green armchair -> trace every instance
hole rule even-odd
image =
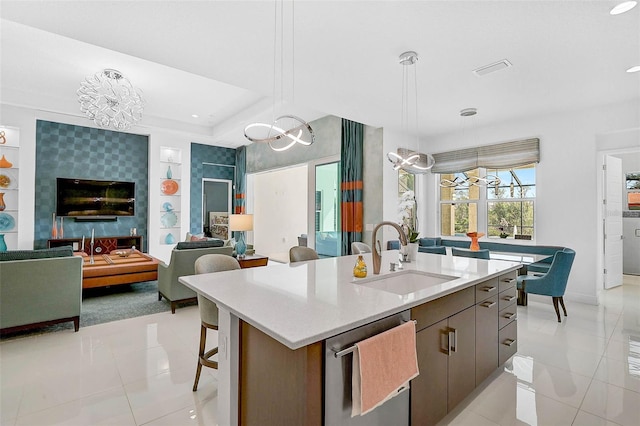
[[[518,297],[521,304],[526,305],[526,298],[527,293],[551,296],[556,313],[558,322],[561,322],[561,317],[559,312],[558,303],[562,306],[564,316],[568,316],[563,299],[573,261],[575,257],[575,251],[566,247],[565,249],[556,252],[550,267],[546,274],[539,276],[522,275],[518,276],[517,281]]]
[[[192,248],[206,245],[179,243],[177,247],[172,250],[170,262],[168,265],[163,262],[159,263],[158,270],[158,300],[160,301],[163,297],[170,302],[171,310],[174,315],[177,304],[196,300],[196,293],[178,281],[178,277],[191,275],[195,275],[195,260],[201,256],[208,254],[222,254],[231,256],[234,248],[230,246],[222,247]]]

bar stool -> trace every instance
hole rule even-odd
[[[202,366],[218,369],[218,362],[211,360],[214,355],[218,353],[218,347],[213,348],[205,353],[207,329],[218,330],[218,309],[216,304],[198,293],[198,305],[201,321],[201,328],[197,370],[193,387],[196,392],[201,372]],[[231,256],[219,254],[210,254],[199,257],[195,262],[195,273],[200,274],[217,272],[240,269],[240,266],[237,260]]]
[[[293,246],[295,247],[290,248],[289,255],[290,259],[290,263],[302,261],[312,260],[319,259],[317,252],[311,248],[307,247],[297,246]]]

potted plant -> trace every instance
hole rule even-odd
[[[417,229],[417,205],[414,191],[408,190],[401,195],[398,210],[398,222],[405,231],[409,245],[409,258],[414,261],[418,251],[418,240],[419,232]]]
[[[500,230],[500,234],[499,236],[504,239],[508,237],[509,234],[506,232],[509,226],[509,225],[508,221],[504,218],[501,218],[500,225],[498,228]]]

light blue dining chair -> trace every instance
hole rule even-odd
[[[487,249],[473,250],[461,248],[453,247],[451,249],[453,256],[460,256],[480,259],[484,259],[489,260],[490,258],[490,251]]]
[[[565,249],[556,252],[548,272],[543,275],[536,276],[532,275],[520,275],[517,279],[518,299],[523,301],[526,306],[526,297],[527,293],[551,296],[557,316],[558,322],[561,322],[561,317],[559,312],[558,301],[562,307],[564,316],[568,316],[563,299],[573,261],[575,257],[575,251],[566,247]]]

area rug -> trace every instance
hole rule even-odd
[[[81,328],[98,324],[157,313],[169,311],[171,306],[165,298],[158,302],[158,295],[157,280],[147,282],[90,289],[83,290],[83,296],[80,323]],[[23,337],[62,330],[73,330],[73,322],[67,322],[50,326],[7,334],[3,333],[0,337],[0,341],[19,337]]]

